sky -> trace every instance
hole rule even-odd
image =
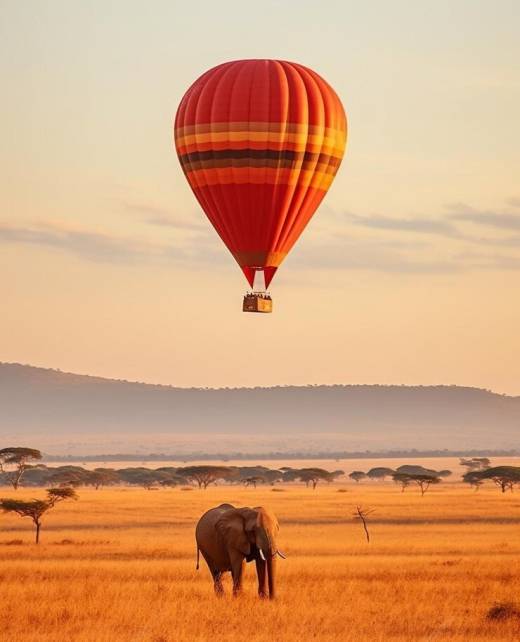
[[[520,38],[520,4],[515,0],[366,1],[221,1],[43,0],[39,2],[2,1],[0,5],[0,70],[2,82],[0,144],[0,361],[23,363],[81,373],[180,386],[253,386],[324,383],[461,384],[520,396]],[[198,206],[184,178],[172,145],[172,119],[183,93],[202,72],[223,61],[245,58],[277,58],[300,62],[321,74],[338,92],[349,118],[349,141],[345,160],[325,201],[279,271],[272,286],[273,315],[242,314],[241,305],[247,282]]]

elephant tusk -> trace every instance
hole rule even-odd
[[[265,561],[266,561],[265,555],[264,554],[262,550],[263,549],[259,549],[259,553],[262,560]]]
[[[277,554],[283,559],[287,559],[286,557],[281,551],[277,550],[276,553]]]

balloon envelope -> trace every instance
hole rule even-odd
[[[252,287],[256,271],[263,270],[266,286],[304,229],[326,193],[340,165],[346,145],[347,126],[344,109],[334,90],[315,72],[299,64],[275,60],[241,60],[222,64],[206,72],[190,87],[182,99],[175,118],[174,135],[176,148],[183,171],[198,201],[216,230],[240,266]]]

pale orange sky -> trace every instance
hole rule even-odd
[[[520,304],[517,297],[520,274],[520,7],[516,1],[407,2],[330,3],[265,3],[253,22],[248,2],[180,3],[157,0],[150,9],[141,3],[111,2],[4,3],[0,34],[0,60],[4,97],[0,106],[1,170],[0,259],[2,298],[0,359],[83,373],[185,386],[223,386],[322,383],[458,383],[520,395]],[[274,314],[249,315],[239,312],[246,281],[199,209],[183,177],[171,142],[171,120],[185,88],[206,69],[228,59],[267,56],[298,61],[317,70],[334,86],[344,103],[351,123],[347,156],[327,199],[273,282]]]

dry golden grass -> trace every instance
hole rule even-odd
[[[320,487],[315,491],[299,486],[286,486],[283,492],[272,492],[270,488],[247,489],[222,486],[191,492],[171,489],[154,492],[126,488],[95,490],[79,489],[80,501],[60,504],[45,519],[40,547],[32,544],[31,523],[15,516],[0,514],[0,639],[11,642],[156,642],[248,640],[252,642],[314,640],[351,642],[392,640],[396,642],[493,640],[503,642],[520,639],[520,617],[492,620],[485,616],[494,603],[515,601],[520,594],[520,495],[502,494],[490,486],[475,492],[460,484],[440,484],[422,498],[416,489],[402,493],[392,482],[352,485]],[[202,511],[226,500],[237,505],[270,505],[281,522],[280,547],[289,558],[278,563],[278,598],[273,603],[257,600],[253,565],[248,565],[243,595],[234,600],[228,592],[220,601],[214,596],[207,567],[195,570],[194,526]],[[366,543],[361,525],[351,517],[357,503],[377,510],[370,518],[371,544]],[[19,497],[43,496],[44,490],[19,490]],[[13,496],[13,490],[1,489],[0,495]]]

